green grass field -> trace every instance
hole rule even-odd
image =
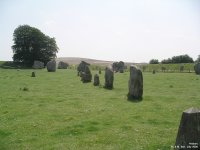
[[[100,76],[101,87],[94,87],[92,83],[82,83],[75,70],[58,70],[54,73],[49,73],[45,70],[35,70],[36,74],[35,78],[31,77],[32,69],[0,69],[0,150],[36,150],[43,149],[47,150],[51,149],[59,150],[63,149],[70,150],[80,149],[81,150],[154,150],[169,150],[174,145],[182,113],[187,108],[200,106],[200,76],[190,73],[157,73],[154,75],[151,73],[144,73],[144,90],[143,101],[139,102],[133,102],[127,101],[129,72],[115,74],[114,85],[114,90],[107,90],[103,88],[104,80],[104,71]]]

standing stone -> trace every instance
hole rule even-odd
[[[114,74],[111,68],[107,67],[106,66],[105,73],[105,83],[104,88],[110,89],[114,89],[113,88]]]
[[[154,75],[156,72],[154,68],[152,72]]]
[[[81,81],[84,83],[91,82],[92,78],[92,75],[90,70],[88,66],[87,67],[86,65],[85,70],[84,72],[81,72]]]
[[[89,66],[90,64],[84,61],[80,61],[82,62],[78,65],[77,69],[78,73],[78,76],[79,74],[81,78],[82,72],[85,72],[86,66]]]
[[[62,61],[60,61],[58,65],[58,69],[67,69],[69,65],[69,64]]]
[[[36,77],[35,72],[32,72],[31,78],[32,77]]]
[[[199,61],[196,65],[195,63],[194,69],[196,74],[200,75],[200,63]]]
[[[34,63],[32,67],[35,69],[40,69],[44,68],[44,63],[40,61],[34,61]]]
[[[124,71],[125,65],[123,61],[118,61],[120,62],[115,62],[112,64],[112,68],[114,72],[117,72],[124,73]]]
[[[141,70],[136,67],[137,66],[132,65],[131,67],[130,65],[130,73],[129,86],[128,99],[131,100],[140,100],[142,99],[143,91],[143,76]]]
[[[96,73],[94,77],[94,81],[93,85],[95,86],[99,86],[100,82],[98,73],[97,75]]]
[[[55,72],[56,70],[56,61],[54,60],[50,61],[47,63],[47,68],[48,72]]]
[[[119,61],[121,62],[118,62],[118,69],[120,73],[124,73],[124,67],[125,65],[123,61]]]
[[[124,73],[124,68],[119,68],[119,72],[122,73]]]
[[[182,113],[182,117],[181,119],[179,128],[176,140],[175,149],[178,150],[199,150],[200,148],[200,113],[200,109],[194,108],[190,108],[186,110]]]

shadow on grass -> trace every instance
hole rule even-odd
[[[5,69],[29,69],[32,67],[24,65],[23,63],[10,61],[0,61],[0,68]]]
[[[142,98],[141,100],[133,99],[127,99],[129,102],[134,103],[138,103],[142,102]]]
[[[143,98],[142,97],[138,97],[132,96],[129,94],[127,94],[127,100],[130,102],[137,103],[142,102]]]

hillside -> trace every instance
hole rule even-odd
[[[61,58],[57,58],[58,63],[60,61],[67,62],[67,63],[76,65],[80,63],[81,61],[85,61],[91,64],[102,65],[108,65],[113,63],[113,61],[110,61],[98,60],[86,58],[72,57],[59,57]]]
[[[99,60],[86,58],[72,57],[59,57],[61,58],[57,58],[56,61],[58,62],[60,61],[67,62],[67,63],[76,65],[80,63],[81,61],[85,61],[91,64],[95,65],[99,65],[106,66],[111,64],[116,61],[111,61]],[[126,62],[124,63],[127,64],[132,64],[134,63]]]

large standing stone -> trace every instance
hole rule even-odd
[[[58,65],[58,69],[67,69],[69,65],[69,64],[62,61],[60,61]]]
[[[47,63],[47,68],[48,72],[55,72],[56,70],[56,61],[54,60],[50,61]]]
[[[119,72],[122,73],[124,73],[124,68],[119,68]]]
[[[95,86],[99,86],[100,82],[98,73],[97,75],[96,73],[94,77],[94,81],[93,85]]]
[[[107,67],[106,66],[105,73],[105,83],[104,88],[110,89],[114,89],[113,88],[114,74],[111,68]]]
[[[90,70],[88,66],[86,66],[85,69],[84,73],[83,71],[81,77],[81,81],[84,83],[91,82],[92,79],[92,75]]]
[[[133,99],[140,100],[142,99],[143,91],[143,76],[141,70],[137,68],[138,67],[132,65],[131,67],[130,65],[130,73],[129,86],[128,99],[131,100],[135,100]]]
[[[181,119],[179,128],[176,140],[175,149],[178,150],[199,150],[200,148],[200,114],[200,110],[196,108],[190,108],[186,110],[182,113],[182,117]]]
[[[195,63],[194,69],[196,74],[200,75],[200,62],[196,64]]]
[[[124,73],[124,71],[125,65],[123,61],[119,61],[121,62],[114,62],[112,65],[112,67],[113,71],[118,72],[119,70],[120,73]]]
[[[86,66],[89,66],[90,64],[84,61],[81,61],[81,62],[78,66],[77,68],[78,74],[81,78],[82,72],[85,72]]]
[[[32,67],[35,69],[40,69],[44,68],[44,63],[40,61],[34,61],[34,63]]]

